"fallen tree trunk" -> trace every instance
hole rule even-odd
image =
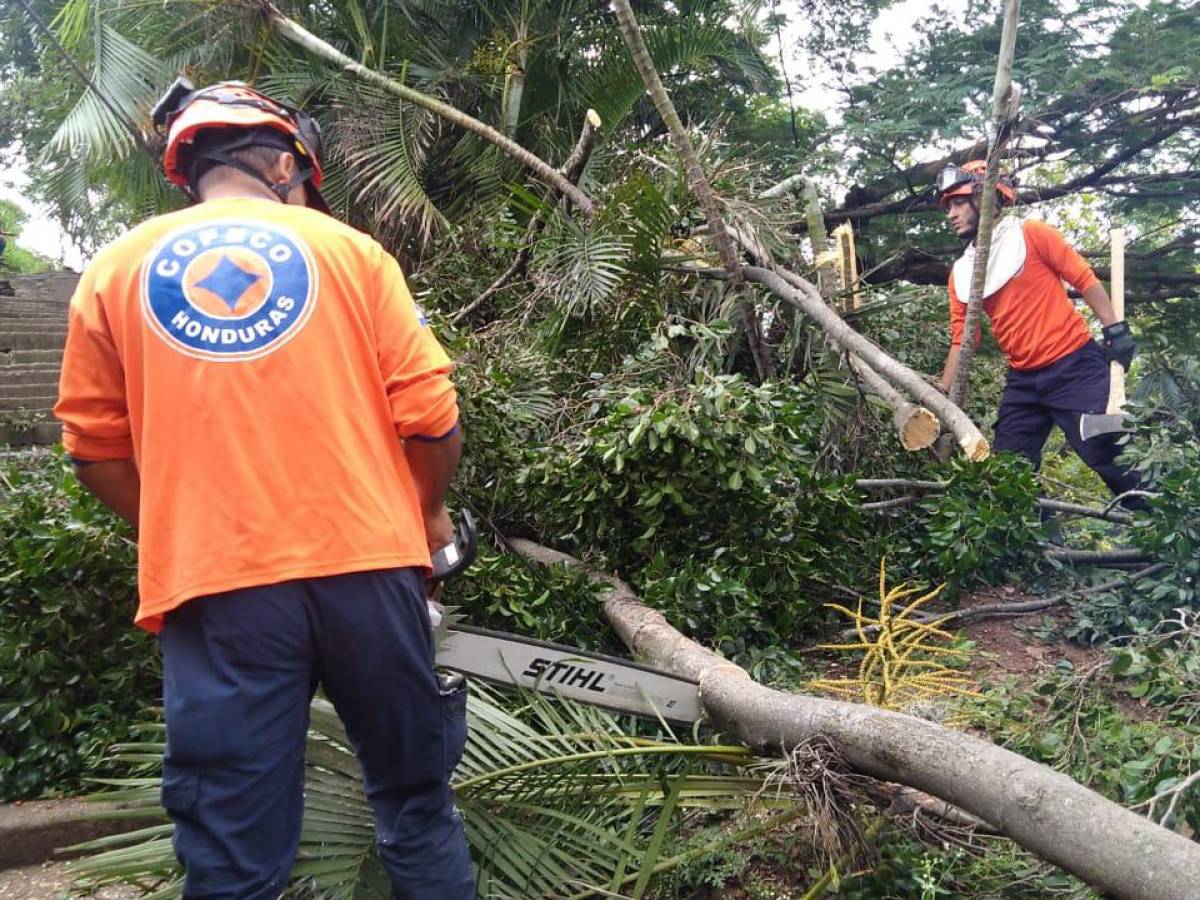
[[[971,735],[947,729],[932,722],[871,707],[772,690],[755,683],[743,669],[683,636],[658,612],[647,607],[620,579],[588,570],[589,579],[612,588],[603,601],[604,615],[636,658],[699,683],[703,708],[718,728],[750,746],[784,750],[819,736],[832,741],[855,769],[867,775],[916,788],[979,817],[1022,846],[1079,877],[1110,896],[1132,900],[1190,900],[1200,882],[1200,846],[1116,804],[1059,773]],[[522,556],[543,564],[583,565],[565,554],[522,539],[508,541]]]
[[[928,448],[934,443],[941,432],[941,424],[936,415],[926,408],[909,402],[858,356],[848,353],[848,364],[859,380],[884,401],[892,409],[894,422],[902,447],[910,452]]]
[[[825,303],[814,286],[793,273],[769,270],[754,266],[746,266],[741,269],[746,279],[764,285],[778,296],[807,314],[842,348],[861,357],[864,362],[890,382],[902,388],[929,410],[953,433],[964,452],[971,461],[979,461],[990,456],[990,448],[986,439],[966,414],[916,372],[901,363],[851,327]]]

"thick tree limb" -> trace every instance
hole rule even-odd
[[[396,96],[430,111],[452,123],[488,141],[532,171],[542,180],[565,195],[589,217],[596,212],[596,203],[550,165],[493,128],[443,102],[420,92],[356,62],[282,13],[268,0],[263,0],[260,4],[267,21],[280,35],[321,58]]]
[[[909,451],[918,451],[931,446],[941,432],[941,423],[929,409],[912,404],[857,355],[847,352],[847,364],[863,386],[877,395],[892,410],[894,423],[902,446]],[[815,184],[806,178],[799,186],[804,196],[809,227],[808,235],[817,271],[818,289],[823,299],[831,296],[839,287],[830,254],[829,243]],[[759,258],[765,264],[767,260]]]
[[[924,791],[981,818],[1024,847],[1113,896],[1133,900],[1190,900],[1200,879],[1200,846],[1123,808],[1061,774],[983,740],[921,719],[860,705],[771,690],[755,683],[745,670],[681,635],[659,612],[650,609],[618,578],[588,570],[588,578],[612,588],[602,602],[604,615],[636,658],[699,683],[703,707],[717,727],[752,747],[790,748],[819,736],[831,740],[855,769],[868,775]],[[519,554],[542,564],[581,565],[571,557],[526,540],[510,541]]]
[[[893,489],[898,489],[924,491],[942,491],[949,487],[950,481],[931,481],[900,479],[858,479],[855,483],[856,487],[862,490]]]
[[[718,200],[705,175],[699,158],[653,63],[628,0],[611,0],[611,5],[635,66],[659,115],[666,126],[684,165],[689,186],[705,214],[709,229],[723,264],[735,289],[740,290],[742,278],[737,253],[726,229]],[[763,343],[758,313],[751,300],[743,295],[739,305],[745,325],[745,332],[759,377],[764,380],[773,376],[773,365]]]
[[[747,280],[762,284],[782,299],[801,310],[816,322],[842,348],[857,355],[873,369],[894,385],[904,390],[935,415],[954,434],[965,454],[973,461],[983,460],[991,453],[987,440],[962,410],[953,404],[919,374],[896,360],[868,339],[854,330],[826,304],[814,286],[793,273],[773,272],[759,267],[747,266],[741,269]]]
[[[518,253],[508,268],[490,286],[471,302],[457,311],[449,320],[454,325],[495,295],[515,278],[525,273],[538,236],[544,228],[547,220],[540,209],[529,222]],[[585,115],[584,123],[576,147],[558,171],[571,183],[576,185],[595,144],[601,122],[599,115],[590,108]]]
[[[1044,554],[1047,559],[1078,565],[1095,565],[1099,566],[1114,565],[1125,566],[1129,565],[1151,563],[1156,562],[1153,557],[1141,551],[1132,549],[1122,549],[1106,551],[1075,550],[1067,549],[1047,549]]]
[[[1134,516],[1130,513],[1109,508],[1101,509],[1079,504],[1039,497],[1037,501],[1039,507],[1050,512],[1094,518],[1127,525],[1134,523]],[[901,479],[859,479],[854,483],[858,489],[866,491],[886,489],[898,489],[914,492],[939,492],[949,488],[950,481],[928,481]],[[877,504],[864,504],[861,508],[883,509],[888,507]],[[916,497],[906,497],[907,502],[916,502]]]

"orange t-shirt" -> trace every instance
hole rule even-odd
[[[390,567],[430,565],[416,488],[399,438],[442,436],[455,428],[459,416],[449,360],[411,297],[397,262],[369,237],[317,211],[261,199],[235,198],[207,202],[145,222],[104,249],[87,268],[72,299],[56,416],[63,421],[66,451],[79,460],[135,459],[141,479],[138,626],[157,632],[164,614],[192,597],[282,581]]]
[[[1050,365],[1093,339],[1089,325],[1069,298],[1063,285],[1064,280],[1081,293],[1097,283],[1097,279],[1087,263],[1051,225],[1029,219],[1021,225],[1026,247],[1026,259],[1021,271],[983,302],[983,308],[990,320],[993,333],[1014,370],[1035,370]],[[967,305],[958,299],[951,276],[949,290],[952,346],[961,346]]]

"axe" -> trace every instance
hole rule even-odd
[[[1110,382],[1108,402],[1105,414],[1085,413],[1080,416],[1080,436],[1085,441],[1102,434],[1123,433],[1128,431],[1124,423],[1125,387],[1125,371],[1120,363],[1114,360],[1110,364]],[[1111,301],[1117,321],[1124,320],[1124,233],[1122,229],[1114,229],[1110,232],[1111,244]]]

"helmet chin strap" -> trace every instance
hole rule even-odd
[[[265,187],[282,203],[286,204],[293,189],[311,177],[313,171],[298,168],[294,175],[286,182],[281,183],[272,181],[252,166],[235,157],[231,153],[217,150],[206,153],[202,158],[207,159],[238,170],[259,182]],[[199,179],[192,179],[189,186],[191,195],[196,198],[195,187]]]

